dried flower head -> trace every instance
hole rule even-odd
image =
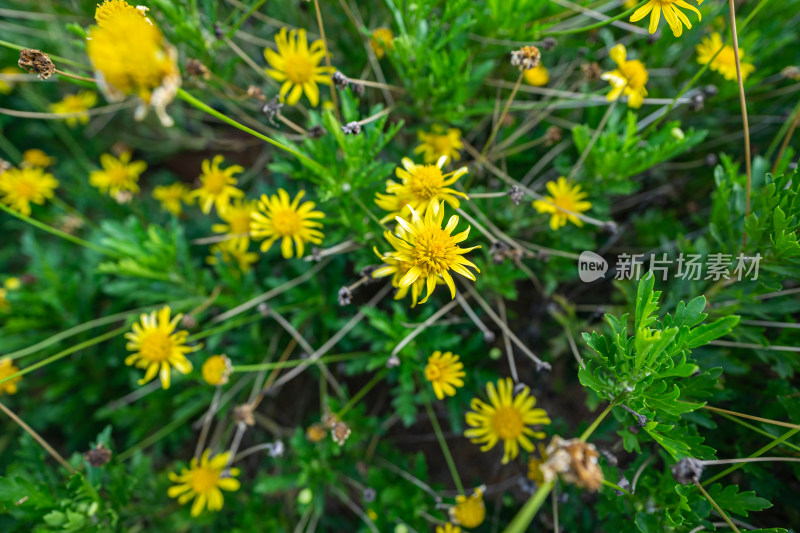
[[[545,143],[547,146],[551,146],[561,141],[563,137],[563,130],[557,126],[553,125],[548,128],[545,133]]]
[[[234,408],[234,417],[237,423],[243,423],[247,426],[254,426],[255,424],[254,412],[257,405],[254,403],[249,403],[245,404],[239,405]]]
[[[351,135],[351,134],[355,135],[360,133],[362,128],[360,123],[356,121],[352,121],[340,127],[345,135]]]
[[[331,435],[334,442],[340,446],[343,446],[346,441],[349,437],[351,433],[350,428],[343,422],[337,422],[333,427],[331,431]]]
[[[681,459],[677,464],[670,466],[674,479],[683,485],[695,483],[699,481],[703,473],[704,467],[703,462],[697,459],[688,457]]]
[[[30,73],[36,73],[41,80],[47,80],[56,70],[55,66],[47,54],[35,49],[22,49],[20,52],[20,57],[18,61],[18,66]]]
[[[337,298],[339,306],[346,306],[352,304],[352,291],[346,286],[342,286],[338,292]]]
[[[185,71],[188,76],[192,77],[201,78],[204,80],[210,79],[211,74],[209,69],[201,62],[197,59],[189,58],[186,64]]]
[[[90,466],[97,468],[102,466],[109,462],[113,453],[101,443],[98,443],[96,447],[91,449],[84,454],[84,457]]]
[[[602,69],[597,62],[591,62],[589,63],[582,63],[580,67],[583,81],[591,83],[599,80],[602,74]]]
[[[332,78],[333,83],[338,89],[343,90],[348,87],[349,81],[347,77],[342,72],[337,70],[333,73]]]
[[[604,479],[603,474],[598,462],[599,455],[594,445],[578,439],[565,440],[558,436],[554,436],[545,451],[547,458],[540,467],[545,482],[554,481],[558,475],[564,482],[574,484],[579,487],[594,491],[598,490]]]
[[[529,70],[535,68],[539,65],[541,58],[541,52],[536,46],[528,45],[511,52],[511,65],[516,66],[522,71]]]

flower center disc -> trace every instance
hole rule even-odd
[[[204,468],[200,468],[192,473],[191,485],[194,491],[200,494],[204,493],[215,487],[218,483],[219,479],[219,473],[215,470]]]
[[[276,233],[282,236],[291,236],[298,235],[302,228],[302,221],[299,215],[293,210],[282,210],[275,212],[273,219],[273,223]]]
[[[511,407],[499,407],[496,411],[492,419],[492,427],[501,440],[513,440],[521,435],[523,427],[523,421],[521,413],[517,408]]]
[[[303,84],[312,80],[313,76],[313,66],[308,57],[298,54],[290,55],[285,57],[285,73],[287,78],[295,84]]]
[[[443,177],[441,169],[434,165],[426,165],[417,168],[411,176],[409,187],[415,198],[426,200],[430,199],[436,196],[440,188],[442,187]]]
[[[141,342],[140,352],[143,358],[150,361],[158,362],[168,360],[172,347],[172,343],[168,335],[159,331],[150,331]]]

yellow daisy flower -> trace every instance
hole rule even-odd
[[[471,227],[458,234],[452,235],[459,221],[459,216],[452,215],[443,229],[444,203],[431,202],[423,218],[412,208],[410,222],[398,216],[396,220],[405,233],[397,236],[385,231],[384,236],[394,250],[383,255],[384,266],[373,271],[373,277],[378,278],[393,275],[401,268],[408,269],[399,282],[400,287],[409,287],[419,280],[425,280],[427,293],[421,303],[425,303],[432,294],[439,278],[450,288],[451,298],[455,298],[455,285],[449,270],[451,270],[475,282],[475,277],[468,267],[480,272],[476,265],[464,257],[466,253],[481,246],[462,248],[457,245],[466,240]]]
[[[19,278],[15,277],[8,277],[4,282],[4,287],[9,290],[18,290],[22,284]]]
[[[464,365],[460,362],[459,356],[448,352],[443,353],[437,350],[429,357],[427,365],[425,369],[425,377],[432,385],[436,397],[441,401],[445,396],[455,396],[456,388],[464,387],[464,382],[462,378],[467,374],[463,371]]]
[[[459,150],[463,149],[463,143],[461,139],[461,130],[454,128],[449,128],[446,130],[442,125],[434,125],[430,132],[418,131],[418,137],[421,144],[415,148],[414,153],[419,154],[423,154],[424,163],[431,164],[437,161],[444,156],[456,161],[460,160],[460,155]]]
[[[0,201],[24,215],[31,215],[31,203],[43,205],[47,199],[54,197],[54,190],[59,183],[52,174],[46,173],[44,169],[39,167],[28,167],[17,169],[13,168],[0,174]]]
[[[541,87],[546,85],[550,82],[549,70],[540,63],[537,67],[523,71],[523,75],[525,82],[533,86]]]
[[[100,159],[102,169],[90,173],[89,181],[91,185],[97,188],[103,193],[108,193],[110,197],[115,197],[124,191],[135,193],[139,192],[138,180],[140,176],[147,168],[147,164],[143,161],[131,161],[131,152],[125,151],[117,158],[110,154],[101,154]]]
[[[203,379],[210,385],[214,386],[227,384],[230,375],[233,369],[230,359],[225,355],[213,355],[207,359],[202,366],[201,371]]]
[[[249,242],[235,239],[230,239],[217,243],[210,248],[210,255],[206,258],[206,262],[211,265],[218,264],[218,253],[224,263],[229,264],[236,264],[238,269],[243,272],[248,272],[252,267],[252,265],[258,261],[260,257],[258,253],[248,251]]]
[[[732,46],[724,44],[719,33],[715,32],[709,37],[703,37],[702,43],[696,46],[696,50],[698,54],[698,63],[702,65],[711,63],[710,69],[718,72],[723,75],[726,80],[733,81],[738,81],[735,52]],[[741,62],[745,54],[743,49],[739,47],[739,53],[742,78],[744,82],[750,74],[756,69],[753,64]],[[722,51],[714,59],[714,57],[720,49]]]
[[[213,205],[218,213],[223,212],[230,204],[232,198],[244,197],[244,192],[235,187],[237,180],[233,175],[243,172],[244,168],[238,165],[232,165],[224,169],[218,167],[224,160],[223,155],[217,155],[210,161],[206,159],[202,164],[202,173],[200,177],[201,186],[190,194],[190,198],[197,198],[202,211],[208,215]]]
[[[370,45],[375,54],[378,59],[382,59],[387,52],[393,50],[393,43],[394,35],[390,28],[381,27],[372,31],[370,41]]]
[[[304,256],[305,243],[320,244],[323,238],[323,233],[315,228],[322,228],[321,223],[312,219],[323,219],[325,215],[320,211],[314,211],[315,202],[300,202],[306,192],[301,190],[291,202],[288,193],[280,188],[277,195],[268,196],[264,193],[258,203],[258,208],[252,215],[250,230],[251,237],[255,239],[266,239],[261,244],[261,251],[266,252],[280,237],[282,256],[287,259],[293,257],[293,243],[295,248],[294,253],[298,258]]]
[[[684,25],[689,29],[693,28],[689,19],[679,8],[689,9],[695,12],[701,21],[701,15],[699,10],[688,3],[684,0],[650,0],[649,2],[634,12],[630,19],[630,22],[636,22],[644,18],[650,13],[649,33],[653,34],[657,31],[662,11],[675,37],[681,37]],[[703,0],[696,0],[699,6]]]
[[[544,481],[544,474],[540,468],[541,465],[547,460],[548,456],[546,452],[546,446],[541,442],[537,445],[539,456],[530,455],[528,463],[528,471],[527,478],[538,484],[542,484]]]
[[[5,313],[10,313],[11,309],[10,303],[7,298],[8,290],[5,288],[0,288],[0,312]],[[0,375],[0,380],[2,377]]]
[[[319,65],[325,56],[325,47],[322,40],[314,41],[309,48],[306,33],[303,29],[289,31],[287,37],[287,29],[283,28],[275,38],[277,53],[269,48],[265,48],[264,57],[272,68],[266,69],[267,74],[278,82],[283,82],[279,92],[280,101],[285,100],[288,105],[296,105],[304,92],[313,108],[319,104],[319,88],[317,84],[330,85],[334,69]]]
[[[218,212],[219,216],[225,223],[220,223],[212,225],[212,232],[226,234],[230,237],[236,237],[230,240],[239,240],[249,244],[249,238],[251,219],[251,215],[256,210],[255,201],[239,200],[229,205],[225,210]]]
[[[155,187],[152,193],[153,198],[160,202],[162,208],[178,217],[182,212],[182,202],[187,203],[191,202],[189,187],[182,183],[177,182],[169,185],[160,185]]]
[[[539,213],[551,213],[550,226],[554,231],[566,225],[568,221],[580,227],[583,223],[574,213],[582,214],[591,208],[591,203],[582,199],[588,195],[581,190],[580,186],[569,183],[562,175],[557,181],[550,181],[545,185],[550,195],[541,200],[534,201],[532,205]]]
[[[520,446],[530,452],[535,448],[528,436],[541,439],[546,435],[542,432],[532,430],[529,426],[536,424],[550,424],[550,420],[543,409],[534,408],[536,401],[526,386],[519,394],[514,395],[514,384],[510,378],[498,380],[496,388],[494,383],[487,383],[487,394],[490,404],[474,397],[470,404],[472,411],[466,414],[466,423],[473,428],[465,430],[464,435],[476,444],[483,444],[480,450],[486,452],[502,440],[504,446],[503,465],[518,456]]]
[[[69,127],[74,127],[79,124],[87,124],[89,120],[89,116],[88,109],[92,108],[97,102],[97,97],[96,93],[89,91],[82,91],[77,93],[65,96],[60,102],[53,103],[49,105],[50,112],[60,114],[71,114],[80,113],[76,116],[71,116],[64,119]]]
[[[461,533],[462,531],[460,527],[456,526],[449,522],[444,525],[444,527],[440,526],[436,526],[435,533]]]
[[[100,21],[100,25],[89,29],[86,47],[99,86],[109,101],[119,101],[128,96],[136,96],[141,102],[134,115],[137,120],[142,120],[151,106],[165,126],[170,126],[174,123],[166,113],[166,106],[174,99],[181,82],[176,49],[167,43],[159,29],[138,11],[125,8],[113,12],[110,7]]]
[[[0,380],[7,378],[19,372],[19,368],[15,366],[10,358],[0,359]],[[18,376],[0,384],[0,395],[7,394],[9,395],[14,394],[18,391],[17,383],[23,378]],[[5,289],[0,289],[0,301],[4,300],[5,293]]]
[[[225,452],[210,458],[210,450],[205,450],[199,462],[195,457],[191,460],[189,469],[183,468],[179,474],[169,472],[169,479],[176,484],[168,489],[168,497],[173,498],[178,498],[178,503],[182,505],[194,499],[191,509],[191,516],[196,517],[207,507],[209,511],[219,511],[223,506],[224,500],[221,490],[230,491],[237,491],[240,487],[240,482],[233,477],[238,476],[241,471],[237,468],[225,469],[230,457],[230,452]]]
[[[410,290],[412,294],[411,299],[412,300],[411,307],[415,307],[421,294],[425,287],[425,280],[421,277],[411,284],[404,286],[400,283],[407,273],[411,266],[410,264],[397,260],[389,254],[381,254],[374,246],[373,251],[386,265],[377,269],[373,273],[373,278],[392,276],[391,282],[393,287],[397,289],[394,297],[395,301],[404,299]],[[395,234],[402,239],[406,234],[398,225],[395,229]],[[444,284],[443,280],[437,280],[437,284]],[[377,271],[381,271],[376,275]]]
[[[470,529],[475,528],[481,525],[485,519],[486,511],[482,496],[483,492],[480,488],[474,490],[473,494],[468,497],[464,495],[457,495],[455,506],[450,509],[451,520],[455,523]]]
[[[645,86],[649,78],[649,74],[641,60],[627,60],[627,51],[623,44],[618,44],[611,48],[609,55],[617,65],[617,69],[602,74],[601,79],[608,81],[613,88],[606,97],[608,101],[616,100],[623,94],[628,96],[628,106],[632,108],[640,108],[647,93]]]
[[[101,4],[97,5],[94,16],[98,26],[103,27],[107,26],[112,18],[118,14],[125,12],[135,14],[144,17],[148,8],[141,6],[133,6],[129,4],[124,0],[106,0]]]
[[[144,377],[137,382],[140,386],[152,380],[158,373],[163,388],[167,390],[170,386],[172,366],[181,374],[188,374],[192,369],[192,365],[185,355],[199,349],[201,346],[190,347],[185,344],[189,332],[184,330],[175,332],[175,329],[183,315],[178,314],[170,320],[171,309],[168,305],[157,311],[153,311],[149,314],[144,313],[140,315],[140,323],[133,323],[132,332],[125,333],[125,338],[131,341],[126,344],[126,349],[135,352],[124,360],[126,365],[146,369]]]
[[[47,153],[40,149],[28,149],[23,154],[23,161],[21,165],[22,166],[45,168],[54,165],[55,159],[47,155]]]
[[[12,92],[15,85],[15,82],[10,79],[2,79],[6,75],[15,76],[21,74],[19,69],[15,67],[5,67],[0,70],[0,94],[4,95],[8,95]]]
[[[442,168],[448,160],[447,156],[441,156],[435,165],[416,165],[408,158],[402,158],[403,168],[396,168],[396,175],[402,182],[386,181],[386,194],[376,193],[375,204],[390,213],[382,220],[390,220],[394,216],[408,216],[411,209],[418,211],[420,215],[424,215],[429,205],[437,204],[441,201],[446,201],[452,208],[457,208],[461,205],[458,197],[468,198],[466,194],[449,187],[469,171],[465,166],[448,173],[443,173]]]

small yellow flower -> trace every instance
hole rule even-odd
[[[424,163],[431,164],[437,161],[444,156],[455,161],[461,160],[459,150],[463,149],[463,143],[461,139],[461,130],[454,128],[449,128],[446,130],[442,125],[434,125],[430,132],[418,131],[418,137],[421,144],[415,148],[414,153],[419,154],[423,154]]]
[[[635,11],[631,17],[629,22],[636,22],[644,18],[650,13],[649,33],[654,34],[658,28],[662,11],[675,37],[681,37],[684,25],[689,29],[693,28],[689,19],[679,8],[688,9],[694,11],[697,15],[699,20],[701,20],[701,15],[699,10],[688,3],[684,0],[650,0],[647,4]],[[703,0],[696,0],[699,6]]]
[[[191,509],[191,516],[195,517],[201,514],[206,507],[211,511],[218,511],[223,508],[224,500],[221,490],[230,491],[237,491],[240,487],[240,482],[233,477],[238,476],[241,471],[237,468],[225,469],[230,457],[230,452],[225,452],[210,458],[210,450],[205,450],[199,462],[195,457],[191,460],[189,469],[183,468],[180,474],[169,472],[169,479],[176,484],[168,489],[168,497],[173,498],[178,498],[178,503],[182,505],[194,499]]]
[[[201,371],[203,379],[210,385],[214,386],[227,384],[230,375],[233,369],[230,359],[224,355],[213,355],[206,360],[202,366]]]
[[[129,4],[124,0],[105,0],[102,4],[97,5],[94,16],[98,26],[103,27],[107,26],[112,18],[118,14],[125,12],[144,16],[147,10],[147,8],[133,6]]]
[[[153,198],[161,203],[162,208],[168,211],[178,217],[182,212],[182,203],[188,203],[191,201],[190,190],[184,183],[177,182],[169,185],[160,185],[155,187],[152,193]]]
[[[19,372],[19,368],[13,364],[10,358],[0,359],[0,380],[7,378]],[[7,394],[9,395],[14,394],[18,391],[17,382],[21,381],[21,376],[18,376],[0,384],[0,395]],[[5,289],[0,289],[0,301],[1,303],[4,297]],[[2,305],[0,305],[0,309],[2,309]]]
[[[724,44],[719,33],[714,32],[710,37],[703,37],[701,44],[696,46],[696,50],[698,54],[698,63],[702,65],[710,63],[710,69],[718,72],[723,75],[726,80],[733,81],[738,81],[735,52],[732,46]],[[754,64],[741,62],[745,54],[744,50],[740,47],[739,52],[742,78],[744,82],[750,74],[755,70]],[[719,54],[714,57],[720,49]]]
[[[252,213],[256,210],[255,202],[246,200],[239,200],[229,205],[226,209],[218,212],[219,216],[225,223],[220,223],[212,225],[212,232],[226,234],[234,240],[238,240],[249,244],[249,239],[251,219]]]
[[[50,157],[42,149],[28,149],[23,154],[23,161],[21,165],[22,166],[45,168],[54,164],[55,158]]]
[[[163,388],[167,390],[170,386],[172,366],[181,374],[188,374],[192,369],[192,363],[186,358],[186,354],[198,350],[200,346],[190,347],[185,344],[189,332],[184,330],[175,332],[175,329],[183,315],[178,314],[170,320],[171,309],[168,305],[157,311],[153,311],[149,314],[144,313],[140,315],[140,322],[132,324],[132,332],[125,333],[125,338],[131,341],[126,344],[126,349],[135,352],[124,360],[126,365],[146,369],[145,376],[138,382],[140,386],[150,381],[158,374]]]
[[[108,8],[105,14],[101,13],[100,25],[89,29],[87,40],[87,52],[100,88],[109,101],[119,101],[128,96],[137,96],[141,102],[134,115],[137,120],[142,120],[151,106],[164,126],[170,126],[174,123],[166,113],[166,106],[174,99],[181,82],[177,61],[177,51],[166,41],[158,28],[138,10]]]
[[[322,423],[312,423],[306,430],[306,438],[311,442],[316,443],[322,441],[326,436],[327,438],[328,430]]]
[[[606,97],[608,101],[616,100],[623,94],[628,96],[628,106],[632,108],[640,108],[647,93],[645,86],[649,78],[649,74],[642,62],[638,60],[627,60],[627,50],[622,44],[618,44],[611,48],[609,55],[617,65],[617,69],[602,74],[601,79],[608,81],[613,88]]]
[[[79,124],[87,124],[89,120],[89,116],[88,109],[92,108],[97,102],[97,97],[96,93],[89,91],[82,91],[77,93],[65,96],[60,102],[50,104],[49,109],[52,113],[63,114],[78,114],[64,119],[69,127],[74,127]]]
[[[324,219],[324,213],[314,210],[315,203],[309,201],[300,203],[306,191],[300,191],[292,201],[287,192],[280,188],[277,195],[268,196],[264,193],[258,203],[258,208],[252,215],[250,230],[251,237],[255,239],[266,239],[261,244],[260,250],[265,253],[280,237],[282,256],[287,259],[294,256],[303,257],[306,243],[321,244],[323,237],[322,232],[317,229],[322,227],[321,223],[312,219]]]
[[[46,173],[44,169],[37,167],[29,167],[17,169],[13,168],[0,174],[0,201],[24,215],[31,215],[31,203],[43,205],[47,199],[54,197],[54,190],[59,184],[52,174]]]
[[[381,27],[373,30],[370,40],[370,45],[375,54],[378,59],[382,59],[387,52],[393,50],[393,43],[394,35],[390,28]]]
[[[447,156],[441,156],[435,165],[417,165],[408,158],[402,158],[403,168],[396,168],[396,176],[401,180],[400,184],[389,179],[386,183],[386,194],[376,194],[375,203],[389,213],[383,220],[390,220],[394,216],[402,216],[407,217],[410,213],[410,209],[416,210],[420,215],[424,215],[429,205],[437,204],[441,201],[446,201],[453,209],[460,206],[459,196],[467,199],[467,195],[450,187],[462,176],[467,174],[468,170],[465,166],[448,173],[443,173],[442,168],[447,161]]]
[[[330,85],[334,69],[319,65],[325,56],[325,46],[322,40],[314,41],[309,48],[305,29],[293,30],[287,33],[287,29],[283,28],[275,38],[277,53],[269,48],[265,48],[264,57],[272,68],[266,70],[267,74],[278,82],[283,82],[279,92],[280,101],[286,100],[287,105],[296,105],[304,92],[313,108],[319,104],[319,89],[318,84]]]
[[[540,441],[537,446],[539,454],[539,457],[532,455],[529,457],[527,478],[538,484],[544,483],[544,474],[540,468],[540,467],[548,458],[545,445]]]
[[[537,67],[524,71],[523,75],[524,79],[528,84],[539,87],[545,86],[550,82],[549,70],[540,63]]]
[[[138,181],[140,176],[147,168],[147,164],[143,161],[131,161],[131,152],[125,151],[117,158],[110,154],[102,154],[99,159],[103,169],[91,172],[89,179],[90,184],[113,198],[123,192],[139,193]]]
[[[445,396],[455,396],[456,388],[464,387],[464,382],[462,378],[467,374],[463,371],[464,365],[460,362],[459,356],[448,352],[443,353],[437,350],[429,357],[427,365],[425,369],[425,377],[432,385],[436,397],[441,401]]]
[[[568,221],[580,227],[583,223],[574,213],[582,214],[591,208],[591,203],[583,199],[588,195],[581,190],[580,186],[569,183],[562,175],[557,181],[550,181],[545,185],[550,195],[541,200],[533,201],[533,207],[540,213],[551,213],[550,226],[553,230],[557,230],[566,225]]]
[[[9,302],[7,298],[8,290],[5,288],[0,288],[0,312],[5,313],[10,313],[11,307]]]
[[[5,75],[13,76],[17,75],[22,74],[18,68],[14,67],[5,67],[0,70],[0,94],[4,95],[8,95],[12,92],[15,85],[15,82],[8,79],[3,79]]]
[[[223,212],[230,204],[232,198],[244,197],[244,192],[235,187],[237,180],[233,175],[243,172],[244,168],[238,165],[232,165],[224,169],[218,167],[224,160],[223,155],[217,155],[210,161],[206,159],[202,164],[202,173],[200,177],[201,186],[189,196],[197,199],[203,213],[209,214],[212,206],[216,207],[218,213]]]
[[[398,216],[396,220],[403,232],[398,236],[386,231],[383,235],[395,250],[383,254],[384,266],[373,271],[373,277],[378,278],[393,275],[401,268],[407,269],[399,283],[400,287],[409,287],[419,280],[424,280],[426,284],[427,294],[419,303],[425,303],[432,294],[439,279],[443,280],[450,290],[451,298],[455,298],[455,286],[450,270],[475,282],[475,276],[467,268],[473,268],[480,273],[476,265],[464,257],[466,253],[481,246],[462,248],[457,245],[466,240],[469,234],[470,227],[458,234],[452,235],[459,221],[459,217],[454,215],[450,217],[446,226],[442,228],[444,213],[444,203],[431,202],[423,219],[415,210],[411,209],[411,222]]]
[[[249,242],[235,239],[230,239],[217,243],[210,248],[210,255],[206,258],[206,262],[211,265],[216,265],[218,262],[217,253],[221,257],[222,261],[227,264],[236,264],[238,269],[243,272],[248,272],[252,267],[252,265],[258,261],[260,257],[258,253],[248,251]]]
[[[392,276],[391,282],[393,287],[397,289],[394,297],[395,301],[404,299],[410,290],[412,294],[411,299],[411,308],[415,307],[423,290],[424,290],[426,281],[421,277],[410,285],[401,285],[401,282],[411,267],[409,263],[399,261],[389,254],[382,254],[375,248],[373,248],[374,253],[384,262],[386,266],[380,267],[381,272],[376,276],[373,272],[373,277],[379,277]],[[407,234],[399,226],[395,228],[395,233],[399,238],[404,238]],[[437,280],[437,284],[443,284],[444,280]]]
[[[474,490],[473,494],[468,497],[464,495],[457,495],[455,506],[450,509],[451,520],[457,524],[470,529],[475,528],[481,525],[485,518],[486,511],[482,496],[483,492],[480,488]]]
[[[12,291],[17,290],[21,287],[21,282],[19,278],[15,277],[10,277],[5,280],[4,285],[5,288]]]
[[[372,509],[368,509],[367,512],[367,516],[373,521],[377,520],[378,518],[378,514]]]
[[[462,531],[460,527],[456,526],[449,522],[444,525],[444,527],[440,526],[436,526],[435,533],[461,533]]]
[[[625,9],[631,9],[635,7],[639,4],[639,0],[625,0],[624,4]]]
[[[510,378],[498,380],[496,389],[494,383],[487,383],[488,404],[478,398],[473,398],[470,405],[472,411],[466,414],[466,423],[472,427],[463,434],[475,444],[482,444],[481,451],[488,451],[502,440],[504,446],[503,465],[518,456],[520,446],[527,451],[533,451],[534,447],[529,435],[540,440],[546,435],[540,431],[535,431],[528,426],[539,424],[550,424],[550,419],[542,408],[534,408],[536,401],[526,386],[519,394],[514,395],[514,384]]]

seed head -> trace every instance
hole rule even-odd
[[[535,68],[539,65],[541,58],[541,51],[535,46],[528,45],[523,47],[518,50],[512,51],[511,64],[518,67],[521,71]]]
[[[37,73],[41,80],[46,80],[57,70],[47,54],[35,49],[22,49],[20,52],[20,58],[18,62],[18,66],[30,73]]]

